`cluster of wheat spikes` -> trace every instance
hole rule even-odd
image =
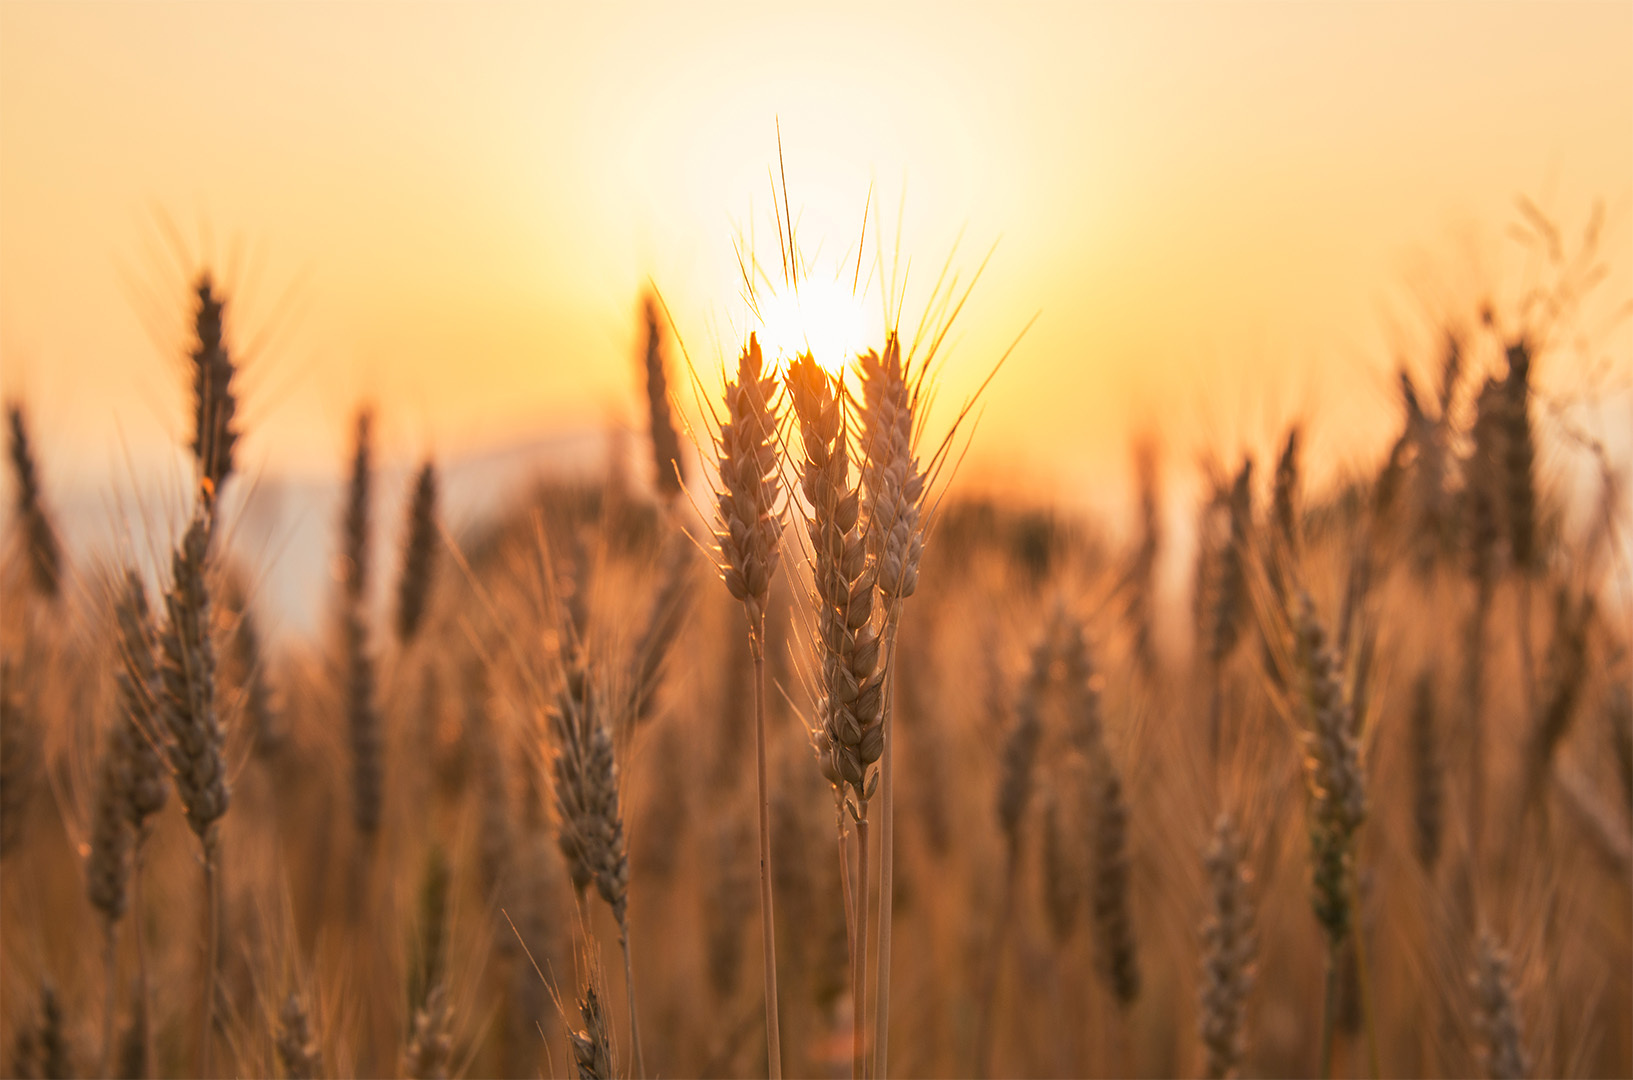
[[[845,356],[777,355],[750,333],[716,390],[694,374],[695,408],[678,405],[661,300],[643,301],[634,320],[648,479],[546,476],[462,529],[445,528],[438,502],[461,475],[392,455],[390,415],[359,408],[337,484],[333,597],[320,634],[279,626],[265,572],[241,551],[248,467],[229,297],[206,275],[188,290],[186,446],[194,481],[152,558],[84,556],[42,433],[21,401],[7,403],[12,510],[0,576],[0,1067],[17,1076],[1035,1075],[1627,1075],[1633,1063],[1633,644],[1627,630],[1624,482],[1551,390],[1571,305],[1593,267],[1568,260],[1545,305],[1475,313],[1398,374],[1398,426],[1371,462],[1323,479],[1324,424],[1306,415],[1257,448],[1204,448],[1189,583],[1173,588],[1181,478],[1155,437],[1136,444],[1128,530],[1009,494],[948,496],[954,435],[925,436],[949,298],[921,329]],[[1597,467],[1593,497],[1573,502],[1559,477],[1570,460]],[[391,558],[376,542],[391,493],[403,508]]]

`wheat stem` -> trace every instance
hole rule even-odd
[[[216,983],[217,951],[220,915],[218,881],[219,838],[212,829],[204,839],[204,884],[207,910],[204,978],[201,1039],[199,1050],[199,1076],[206,1078],[211,1077],[211,1046]]]
[[[856,1080],[866,1080],[867,1073],[865,1024],[866,1020],[866,981],[868,938],[868,821],[866,817],[867,804],[863,803],[857,823],[856,949],[853,958],[853,1076]]]
[[[1367,949],[1364,929],[1359,919],[1351,931],[1355,944],[1357,978],[1367,1045],[1369,1072],[1373,1080],[1380,1078],[1380,1059],[1371,991]],[[1352,875],[1351,888],[1354,907],[1358,915],[1361,911],[1361,898],[1358,879]]]
[[[899,626],[896,615],[892,614],[887,620],[885,631],[885,660],[886,678],[881,722],[884,740],[881,762],[880,794],[882,802],[880,836],[880,898],[874,1075],[880,1080],[887,1078],[894,875],[893,870],[894,840],[893,815],[893,711],[896,674],[895,656],[896,638]]]
[[[631,1050],[637,1077],[645,1078],[644,1058],[639,1037],[635,992],[633,982],[631,951],[626,917],[620,916],[619,923],[621,948],[624,962],[627,1002],[629,1014]]]
[[[105,967],[105,1009],[99,1075],[110,1078],[113,1074],[112,1067],[115,1021],[117,1006],[117,924],[109,920],[105,925],[104,959]]]
[[[144,926],[142,836],[139,835],[133,851],[131,917],[135,944],[137,973],[138,1008],[143,1050],[142,1076],[149,1076],[152,1072],[151,1050],[152,1038],[150,1012],[148,1000],[148,972]]]
[[[754,669],[754,698],[756,730],[761,917],[764,961],[764,985],[768,1063],[768,1075],[774,1080],[781,1080],[782,1068],[775,946],[775,927],[771,869],[771,846],[768,789],[765,706],[764,618],[762,614],[751,633]]]
[[[1332,1051],[1334,1038],[1335,1016],[1337,1009],[1337,997],[1340,985],[1338,956],[1339,944],[1329,941],[1326,968],[1325,987],[1320,1038],[1319,1061],[1319,1074],[1322,1080],[1330,1080]]]

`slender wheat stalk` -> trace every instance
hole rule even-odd
[[[208,913],[199,1058],[199,1075],[209,1076],[219,918],[219,821],[229,806],[229,793],[222,753],[224,739],[216,712],[216,659],[210,631],[210,595],[204,576],[211,529],[211,489],[207,481],[202,488],[192,521],[172,557],[172,586],[166,597],[167,622],[160,639],[160,710],[169,738],[167,745],[178,795],[203,851],[204,883]]]
[[[718,426],[717,459],[721,488],[717,494],[717,542],[722,577],[731,595],[745,605],[753,666],[759,844],[761,921],[764,961],[764,986],[769,1075],[775,1080],[783,1075],[776,965],[772,851],[769,812],[765,684],[766,613],[778,560],[782,528],[780,484],[775,445],[778,429],[778,400],[776,376],[765,372],[758,338],[753,334],[740,354],[737,377],[725,387],[726,418]]]
[[[131,877],[132,883],[133,928],[137,958],[137,1025],[141,1026],[140,1044],[146,1056],[152,1041],[149,1025],[147,961],[142,896],[144,847],[150,828],[147,821],[161,810],[169,797],[165,757],[166,730],[159,720],[159,675],[153,652],[153,628],[145,587],[137,571],[126,569],[123,589],[116,606],[118,649],[115,683],[121,712],[115,728],[116,736],[123,741],[126,773],[124,779],[124,813],[133,836]],[[144,1055],[141,1072],[145,1076],[151,1071]]]
[[[806,524],[809,539],[821,668],[818,713],[833,771],[854,796],[850,809],[857,828],[856,931],[853,1068],[858,1079],[866,1074],[866,976],[868,941],[868,806],[880,776],[872,767],[883,751],[883,672],[879,670],[880,641],[871,623],[878,567],[870,561],[861,525],[860,493],[853,482],[844,387],[807,353],[789,365],[787,384],[800,431],[803,456],[798,465],[801,488],[810,512]]]
[[[372,474],[372,411],[363,408],[356,416],[353,460],[342,529],[343,557],[341,569],[343,591],[340,615],[341,640],[344,660],[344,703],[353,769],[353,816],[356,829],[366,848],[371,850],[380,829],[383,811],[383,747],[374,662],[369,643],[369,627],[366,611],[370,565],[370,529]],[[364,861],[353,864],[359,879],[358,892],[367,870]]]
[[[886,685],[881,724],[884,742],[881,762],[880,893],[874,1075],[880,1080],[888,1076],[889,1009],[894,900],[894,746],[895,660],[902,602],[915,593],[923,547],[921,512],[927,481],[913,452],[920,383],[909,378],[896,333],[889,334],[883,354],[871,351],[859,358],[863,398],[864,447],[863,482],[868,549],[876,567],[878,590],[887,612],[884,633]]]
[[[637,1075],[645,1075],[640,1041],[627,914],[629,867],[618,790],[618,769],[602,701],[593,684],[582,644],[570,631],[564,634],[563,678],[549,715],[557,750],[552,767],[558,819],[558,844],[566,860],[579,898],[591,883],[609,906],[618,925],[624,962],[630,1019],[630,1042]]]
[[[1332,1027],[1340,982],[1338,976],[1340,950],[1352,929],[1353,903],[1352,882],[1355,835],[1366,815],[1364,780],[1350,718],[1349,703],[1345,700],[1334,657],[1326,645],[1325,634],[1307,594],[1299,594],[1295,624],[1297,665],[1300,672],[1312,875],[1312,908],[1329,941],[1326,1003],[1323,1014],[1320,1066],[1324,1076],[1330,1073]]]

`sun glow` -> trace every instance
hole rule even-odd
[[[852,292],[849,282],[804,278],[798,285],[760,296],[758,303],[759,322],[758,333],[763,347],[782,369],[798,355],[808,352],[830,373],[839,373],[851,357],[869,345],[863,297]]]

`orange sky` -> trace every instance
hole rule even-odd
[[[649,275],[666,294],[695,357],[712,364],[745,326],[731,237],[752,224],[762,256],[776,257],[767,178],[779,117],[803,244],[828,268],[855,239],[871,181],[889,233],[900,216],[913,310],[962,229],[957,265],[969,273],[994,241],[998,249],[957,330],[943,397],[961,398],[1035,312],[1042,315],[990,393],[971,477],[1009,460],[1058,485],[1121,462],[1130,428],[1160,422],[1181,442],[1263,440],[1295,410],[1316,413],[1315,447],[1339,458],[1376,443],[1387,413],[1392,343],[1426,331],[1424,296],[1463,304],[1488,285],[1509,296],[1536,274],[1503,233],[1523,192],[1576,233],[1596,198],[1607,203],[1608,305],[1633,293],[1633,4],[867,5],[804,14],[770,5],[23,4],[0,7],[0,380],[26,393],[58,476],[88,480],[122,468],[121,438],[140,462],[180,442],[182,282],[159,222],[174,219],[190,256],[237,267],[239,339],[269,325],[291,287],[294,314],[247,374],[248,457],[270,471],[336,469],[350,404],[365,393],[383,402],[386,440],[401,453],[457,450],[635,415],[635,294]],[[1625,325],[1591,336],[1627,370],[1633,342]],[[1543,380],[1568,387],[1581,371],[1561,360]],[[161,351],[144,320],[175,344]]]

